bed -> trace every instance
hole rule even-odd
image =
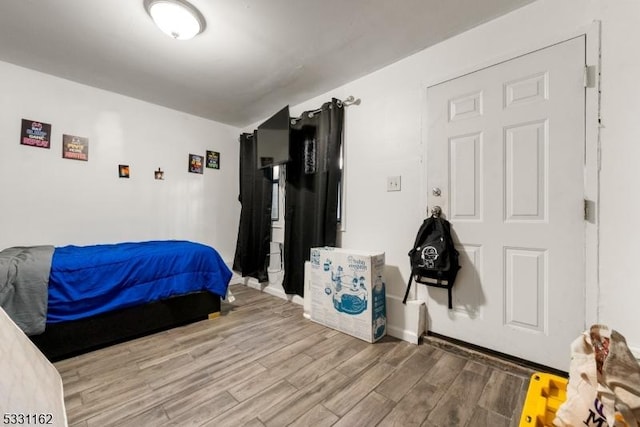
[[[57,360],[160,330],[207,318],[220,311],[220,299],[225,297],[232,273],[215,249],[198,243],[172,240],[81,246],[53,247],[49,246],[15,247],[0,251],[0,305],[50,360]]]

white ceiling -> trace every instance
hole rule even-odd
[[[143,0],[0,0],[0,60],[235,126],[245,126],[269,116],[286,104],[294,105],[360,77],[434,44],[530,3],[535,0],[190,0],[207,19],[206,31],[190,41],[173,40],[157,29],[143,7]]]

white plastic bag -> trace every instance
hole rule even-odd
[[[640,427],[640,366],[631,353],[623,336],[603,325],[594,325],[574,341],[571,346],[570,378],[567,388],[567,400],[559,407],[553,424],[557,427],[584,426],[611,427]]]

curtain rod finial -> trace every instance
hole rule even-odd
[[[360,98],[356,99],[355,98],[354,96],[349,96],[343,101],[343,105],[347,106],[352,105],[360,105],[361,101],[361,99]]]

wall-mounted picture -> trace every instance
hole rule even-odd
[[[189,154],[189,160],[188,171],[192,173],[203,174],[203,165],[204,161],[203,156],[194,154]]]
[[[155,171],[154,172],[154,179],[159,180],[163,180],[164,178],[164,171],[162,171],[160,167]]]
[[[118,173],[120,178],[129,178],[130,176],[130,169],[129,165],[118,165]]]
[[[32,120],[22,119],[21,131],[20,144],[25,145],[49,149],[50,147],[51,124],[41,122]]]
[[[62,153],[62,157],[66,159],[73,159],[77,160],[88,161],[88,145],[89,141],[88,138],[64,134],[63,133]]]
[[[220,169],[220,152],[210,151],[207,150],[206,155],[206,167],[209,168],[216,169]]]

